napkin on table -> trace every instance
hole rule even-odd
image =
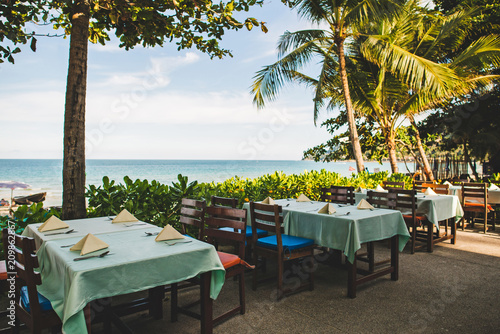
[[[89,233],[72,247],[71,246],[70,251],[76,251],[81,250],[80,255],[84,255],[92,252],[107,248],[109,247],[109,245],[103,241],[93,235],[93,234]]]
[[[67,228],[70,226],[55,216],[53,215],[46,221],[41,225],[38,228],[39,231],[42,232],[60,229]]]
[[[296,201],[299,202],[309,202],[311,201],[308,197],[303,194],[299,195]]]
[[[491,190],[500,190],[500,188],[496,185],[493,183],[491,183],[488,189]]]
[[[335,208],[334,208],[333,204],[329,203],[328,203],[319,210],[318,213],[332,214],[336,212]]]
[[[274,205],[275,204],[274,200],[270,197],[268,197],[265,199],[260,203],[265,204]]]
[[[355,191],[357,193],[362,193],[363,191],[363,190],[360,185]]]
[[[118,223],[135,222],[140,221],[135,217],[129,212],[125,209],[123,209],[112,221],[112,223]]]
[[[445,185],[453,186],[452,185],[450,182],[446,181],[442,184]]]
[[[424,192],[425,196],[426,195],[432,196],[437,195],[431,188],[427,188]]]
[[[361,200],[358,205],[357,208],[358,209],[374,209],[374,207],[368,202],[364,199],[361,199]]]
[[[385,189],[379,184],[375,189],[377,192],[384,192],[387,190]]]
[[[168,224],[167,224],[155,239],[156,242],[169,240],[176,239],[183,239],[186,237],[180,233],[170,225]]]

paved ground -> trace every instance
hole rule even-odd
[[[301,292],[276,303],[273,298],[274,281],[255,290],[251,290],[251,274],[247,274],[247,311],[245,315],[238,315],[215,328],[214,333],[424,333],[491,333],[500,331],[500,319],[497,314],[500,307],[500,234],[492,232],[485,235],[476,231],[459,232],[457,245],[451,245],[449,241],[436,245],[434,253],[418,252],[412,256],[405,249],[400,258],[400,280],[395,282],[383,277],[358,288],[358,296],[354,299],[347,298],[346,271],[320,264],[315,272],[315,290]],[[164,305],[164,320],[153,321],[144,314],[131,315],[123,320],[137,333],[199,333],[199,324],[197,320],[181,315],[177,323],[170,323],[168,300]],[[237,283],[229,279],[214,306],[216,311],[236,302]],[[194,289],[190,291],[183,290],[179,295],[182,300],[194,299],[198,292]],[[386,243],[377,245],[377,252],[383,256],[387,251]],[[103,333],[102,327],[98,325],[93,327],[93,333]]]

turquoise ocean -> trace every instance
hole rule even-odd
[[[162,183],[169,184],[177,180],[177,174],[188,176],[189,181],[210,182],[219,182],[235,176],[243,178],[253,178],[280,170],[286,174],[299,174],[305,171],[318,170],[324,169],[330,171],[339,173],[344,176],[350,176],[353,172],[348,170],[351,167],[355,168],[355,162],[332,162],[326,163],[310,161],[264,160],[86,160],[86,178],[87,184],[101,185],[104,176],[123,184],[123,177],[128,176],[133,179],[139,179],[156,180]],[[19,196],[42,192],[47,192],[45,206],[62,205],[62,160],[54,159],[0,159],[0,181],[17,181],[29,184],[31,188],[25,189],[14,189],[14,196]],[[377,168],[381,171],[390,171],[389,163],[366,162],[365,165],[370,172],[374,172]],[[10,199],[10,189],[0,189],[0,198]],[[405,165],[401,162],[398,169],[403,173],[407,172]],[[413,171],[413,163],[409,163],[408,167]]]

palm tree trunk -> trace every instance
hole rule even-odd
[[[340,74],[344,96],[349,130],[351,143],[352,144],[353,154],[356,161],[357,169],[358,173],[364,171],[364,163],[357,130],[355,122],[354,113],[351,100],[350,95],[347,76],[345,59],[344,52],[344,39],[340,39],[337,43],[337,45],[339,52],[339,56]]]
[[[89,28],[89,0],[81,0],[75,2],[71,19],[72,27],[70,41],[69,64],[67,80],[65,111],[64,134],[63,179],[63,208],[62,215],[63,219],[76,219],[86,217],[85,192],[85,108],[87,77],[88,40]]]
[[[408,116],[408,117],[415,131],[415,138],[417,143],[417,147],[422,160],[423,165],[424,169],[424,171],[429,181],[434,181],[434,177],[424,149],[422,143],[416,123],[414,117],[412,115]]]
[[[391,167],[392,173],[398,173],[397,157],[396,152],[396,145],[394,135],[394,133],[387,133],[386,136],[386,143],[389,155],[389,159]]]

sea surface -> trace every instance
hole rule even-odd
[[[348,170],[351,167],[355,168],[355,162],[343,162],[317,163],[313,161],[261,160],[86,160],[86,176],[87,184],[101,185],[104,176],[123,184],[123,176],[129,176],[132,180],[139,179],[155,180],[167,184],[177,181],[177,174],[188,176],[189,181],[210,182],[219,182],[235,176],[243,178],[253,178],[280,170],[286,174],[299,174],[305,171],[318,170],[324,169],[339,173],[344,176],[350,176],[353,172]],[[62,205],[62,160],[54,159],[0,159],[0,181],[17,181],[26,183],[31,186],[26,189],[14,189],[14,196],[19,196],[42,192],[47,192],[45,206]],[[365,162],[365,165],[371,173],[377,168],[381,171],[390,170],[390,163]],[[10,199],[11,189],[0,189],[0,198]],[[407,172],[405,165],[401,162],[399,166],[400,172]],[[409,163],[408,167],[413,171],[413,163]]]

